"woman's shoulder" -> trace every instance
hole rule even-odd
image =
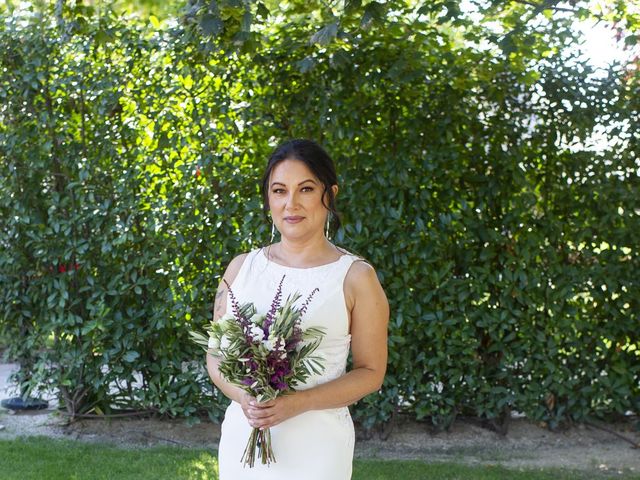
[[[363,298],[365,303],[384,295],[384,292],[374,267],[368,260],[358,255],[349,254],[354,257],[348,269],[347,274],[344,280],[344,290],[345,296],[349,310],[351,311],[356,303],[360,303]]]
[[[228,269],[239,269],[242,265],[243,264],[245,259],[252,253],[250,252],[245,252],[237,255],[229,262]]]
[[[249,256],[257,254],[260,249],[255,249],[250,251],[238,254],[230,261],[225,272],[224,277],[227,281],[227,282],[232,283],[242,267],[245,261]]]
[[[361,285],[365,285],[369,284],[373,281],[378,282],[377,275],[373,266],[368,260],[360,255],[341,249],[344,255],[348,255],[352,260],[345,279],[345,282],[354,286]]]
[[[363,281],[369,280],[373,278],[373,277],[377,278],[377,276],[374,267],[365,259],[361,257],[353,255],[353,261],[347,273],[347,280],[352,281],[357,283]]]
[[[349,271],[361,272],[365,272],[369,270],[375,270],[371,263],[367,259],[360,255],[356,253],[349,251],[342,247],[335,245],[336,249],[345,257],[349,257],[352,261]]]

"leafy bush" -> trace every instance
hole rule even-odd
[[[191,343],[186,332],[207,322],[219,276],[233,255],[269,241],[258,195],[258,181],[270,150],[281,139],[301,136],[319,139],[335,157],[341,180],[339,202],[345,221],[335,240],[372,261],[391,302],[389,371],[382,390],[355,405],[355,415],[366,427],[389,420],[403,410],[445,429],[459,414],[480,416],[503,428],[512,410],[554,426],[563,421],[640,410],[640,355],[637,344],[639,283],[638,136],[639,80],[614,67],[603,77],[562,48],[569,35],[560,20],[528,40],[516,37],[496,51],[460,41],[444,22],[412,21],[408,15],[351,35],[313,36],[313,26],[283,24],[263,25],[263,36],[217,43],[188,22],[153,26],[77,11],[64,17],[13,14],[2,21],[0,157],[0,332],[16,340],[8,347],[23,364],[18,379],[27,391],[54,387],[70,415],[131,410],[190,417],[206,412],[218,419],[226,402],[206,377],[203,353]],[[466,40],[489,34],[480,27],[465,26]],[[609,145],[599,145],[594,135],[603,124]]]

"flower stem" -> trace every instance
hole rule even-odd
[[[253,428],[241,459],[244,465],[253,468],[255,464],[256,452],[257,452],[263,465],[268,465],[275,462],[275,456],[272,448],[271,433],[269,428],[261,430],[257,428]]]

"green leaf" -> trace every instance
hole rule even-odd
[[[331,43],[335,38],[337,34],[338,30],[338,22],[334,22],[325,26],[315,33],[314,33],[310,39],[310,44],[317,44],[325,46]]]
[[[384,7],[381,3],[373,1],[366,5],[365,10],[360,23],[361,28],[367,29],[375,22],[381,21],[385,15],[385,11]]]
[[[200,26],[204,34],[211,36],[217,36],[221,34],[224,29],[224,22],[218,17],[212,14],[204,14],[200,20]]]
[[[131,363],[135,362],[140,356],[140,354],[136,351],[127,351],[123,357],[124,361]]]
[[[268,9],[264,4],[264,3],[260,2],[257,6],[257,10],[256,15],[260,17],[265,20],[269,17],[270,13]]]
[[[306,73],[310,71],[315,65],[315,61],[313,58],[309,57],[305,57],[305,58],[297,62],[297,64],[296,64],[298,68],[301,73]]]

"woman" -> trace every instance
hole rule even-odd
[[[315,288],[319,288],[303,318],[303,326],[323,326],[326,333],[316,353],[321,356],[324,367],[322,375],[315,375],[295,391],[262,404],[239,388],[228,383],[218,372],[216,358],[207,354],[207,368],[212,381],[232,402],[226,411],[219,449],[220,480],[239,480],[246,479],[345,480],[351,478],[354,441],[354,429],[347,406],[380,388],[385,374],[387,358],[387,326],[389,314],[388,302],[373,268],[365,261],[340,249],[328,240],[329,223],[340,225],[334,202],[338,191],[337,178],[332,160],[320,146],[310,140],[293,140],[278,147],[269,160],[262,184],[264,206],[281,237],[280,242],[240,255],[232,260],[223,276],[240,302],[253,302],[259,311],[267,311],[280,280],[284,274],[283,298],[297,290],[304,298]],[[252,428],[270,428],[276,462],[266,466],[257,461],[253,468],[243,468],[241,458]],[[214,320],[230,310],[227,286],[221,281],[215,299]],[[352,370],[345,372],[349,349],[352,355]]]

